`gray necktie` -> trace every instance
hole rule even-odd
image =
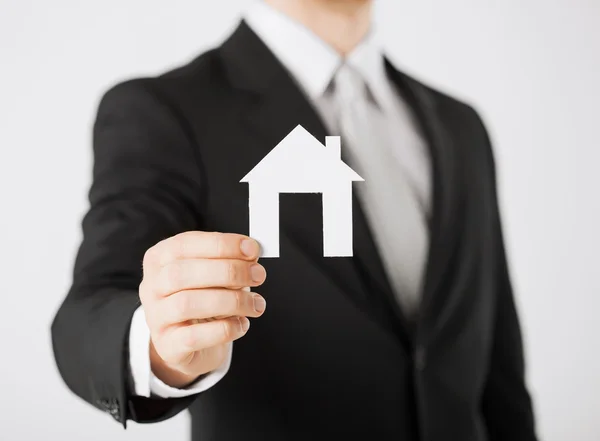
[[[381,110],[369,95],[367,86],[357,71],[344,63],[335,74],[333,94],[337,109],[338,127],[341,136],[342,150],[348,163],[366,181],[354,183],[354,189],[362,205],[395,295],[407,317],[412,318],[418,311],[423,273],[427,256],[428,238],[426,215],[414,189],[410,185],[394,151],[394,141],[389,132],[389,121],[385,120]]]

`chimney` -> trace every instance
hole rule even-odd
[[[340,136],[326,136],[326,148],[330,150],[331,150],[331,154],[337,159],[341,159],[341,145]]]

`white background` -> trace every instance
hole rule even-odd
[[[530,384],[536,405],[540,436],[547,441],[597,441],[600,437],[600,287],[598,261],[600,241],[600,150],[598,128],[600,93],[600,1],[592,0],[377,0],[377,20],[389,51],[397,65],[446,91],[476,104],[488,123],[497,152],[508,249],[525,334]],[[0,285],[2,294],[0,319],[0,438],[10,440],[188,440],[188,417],[185,413],[165,423],[142,426],[131,424],[126,432],[108,416],[83,403],[68,391],[58,376],[51,353],[49,325],[69,285],[74,253],[80,239],[79,223],[87,205],[86,194],[91,172],[90,126],[100,94],[119,79],[158,73],[187,60],[222,39],[232,29],[247,2],[228,0],[96,0],[0,0]]]

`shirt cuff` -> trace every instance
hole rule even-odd
[[[220,381],[227,373],[231,363],[233,342],[228,343],[228,354],[223,364],[218,368],[203,376],[183,390],[169,386],[156,377],[151,371],[151,367],[149,350],[150,334],[145,318],[144,309],[140,306],[134,313],[130,327],[129,344],[129,362],[134,388],[135,395],[145,397],[155,395],[164,398],[175,398],[184,397],[204,392]]]

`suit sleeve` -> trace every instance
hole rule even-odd
[[[51,329],[54,354],[59,372],[66,384],[76,395],[96,407],[109,413],[125,427],[128,419],[140,422],[155,422],[171,417],[187,407],[196,396],[173,399],[154,399],[135,396],[129,380],[128,357],[128,338],[132,317],[139,304],[138,289],[142,276],[142,262],[145,251],[159,241],[184,231],[201,229],[203,192],[198,158],[183,120],[177,117],[175,110],[157,97],[150,79],[139,79],[119,84],[108,91],[101,100],[93,130],[93,179],[89,194],[89,209],[82,221],[83,238],[74,264],[72,285],[54,319]]]
[[[494,224],[494,234],[496,258],[496,270],[495,274],[497,291],[493,343],[489,370],[482,401],[482,411],[487,427],[490,441],[536,441],[533,405],[526,383],[525,360],[521,327],[515,304],[505,248],[500,211],[499,209],[495,163],[490,140],[481,119],[476,116],[487,143],[492,182],[494,211],[492,215]]]

